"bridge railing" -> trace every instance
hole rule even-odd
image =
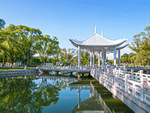
[[[135,98],[136,99],[140,100],[140,101],[145,103],[149,105],[150,105],[150,75],[146,74],[144,74],[142,70],[140,72],[136,73],[131,70],[131,72],[126,71],[123,67],[117,67],[115,68],[111,67],[107,67],[105,71],[98,70],[96,69],[92,69],[91,71],[91,75],[95,78],[99,80],[99,82],[109,89],[112,93],[116,94],[116,91],[121,92],[123,94],[128,94]]]
[[[80,66],[81,67],[74,66],[44,66],[46,65],[38,67],[38,69],[48,70],[61,71],[62,70],[63,71],[67,70],[65,71],[70,71],[68,70],[72,71],[83,70],[84,71],[85,70],[89,70],[90,72],[91,68],[92,67],[86,66],[82,66],[84,67]]]

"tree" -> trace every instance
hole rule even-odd
[[[36,42],[36,48],[37,52],[40,56],[44,63],[46,63],[49,57],[56,55],[59,51],[60,49],[59,48],[59,44],[58,46],[59,42],[57,41],[57,37],[50,38],[50,36],[48,35],[44,35],[46,36],[41,36],[38,42],[37,44]]]
[[[42,62],[41,58],[39,57],[37,57],[33,56],[30,60],[30,66],[36,66],[41,64]]]
[[[134,35],[134,40],[130,46],[129,46],[135,53],[135,63],[139,65],[150,65],[150,26],[149,26],[144,29],[145,31],[146,32],[142,32],[138,34]]]
[[[18,50],[21,55],[22,53],[23,60],[24,58],[25,65],[28,65],[31,58],[36,52],[35,48],[36,44],[37,43],[39,38],[42,36],[42,32],[38,29],[32,28],[25,26],[21,25],[17,25],[19,26],[16,26],[16,33],[17,39],[16,43],[17,49]]]
[[[38,65],[41,61],[39,60],[42,59],[42,61],[46,63],[47,60],[51,57],[56,57],[58,60],[58,54],[60,50],[59,45],[59,43],[57,37],[52,37],[52,38],[48,35],[42,35],[42,32],[38,29],[27,27],[28,26],[18,25],[17,26],[10,24],[7,28],[3,29],[0,30],[0,52],[1,52],[0,56],[0,60],[3,60],[4,63],[10,61],[12,64],[16,61],[21,61],[27,66],[30,62],[30,60],[32,64],[36,64],[32,62],[38,62]],[[35,54],[39,54],[40,55],[40,59],[36,59],[32,58]]]
[[[16,57],[16,44],[14,43],[16,40],[15,31],[14,33],[15,29],[15,26],[13,25],[11,25],[6,28],[0,31],[0,36],[3,40],[3,42],[1,44],[0,49],[4,51],[4,54],[8,55],[10,59],[12,66],[14,62]],[[5,55],[4,57],[6,57]]]
[[[64,65],[76,65],[76,53],[75,49],[71,48],[65,49],[67,48],[64,48],[60,50],[59,58],[61,63]]]
[[[6,23],[5,22],[3,19],[0,19],[0,30],[3,29]]]
[[[129,55],[126,53],[122,55],[121,58],[121,63],[128,63],[129,61]]]
[[[84,65],[89,65],[90,63],[90,56],[88,51],[81,51],[81,65],[86,66]],[[94,56],[95,60],[96,63],[96,56]]]

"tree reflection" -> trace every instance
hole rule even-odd
[[[42,112],[43,108],[50,105],[55,104],[56,104],[59,98],[58,96],[59,96],[60,87],[55,86],[48,83],[46,79],[42,79],[40,85],[35,82],[35,78],[33,77],[28,78],[24,79],[20,78],[16,77],[18,78],[8,78],[8,81],[7,78],[1,78],[0,81],[0,111],[2,111],[4,113],[8,112],[11,113],[28,113],[26,112],[34,113],[38,113]]]

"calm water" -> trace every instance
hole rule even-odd
[[[73,78],[57,76],[42,76],[18,77],[0,78],[0,112],[5,113],[82,113],[79,111],[90,111],[89,113],[93,111],[97,111],[97,113],[102,113],[99,111],[109,111],[106,105],[105,107],[99,98],[99,97],[98,93],[89,85],[82,84],[71,84],[77,81],[77,79]]]

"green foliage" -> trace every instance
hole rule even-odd
[[[30,60],[30,64],[28,65],[32,66],[30,67],[39,65],[43,62],[42,61],[40,57],[32,57]]]
[[[34,49],[36,45],[36,42],[37,44],[40,37],[41,35],[42,37],[42,32],[38,29],[26,27],[26,26],[19,25],[17,26],[16,27],[16,35],[17,39],[16,43],[17,49],[22,56],[25,62],[25,65],[28,65],[31,58],[36,52],[36,50]]]
[[[15,44],[16,38],[14,30],[15,32],[15,26],[14,25],[10,25],[10,26],[0,31],[0,36],[3,40],[3,42],[1,42],[0,49],[4,51],[3,52],[10,58],[12,64],[13,64],[16,58],[17,53],[16,46],[15,48],[16,44]]]
[[[88,51],[81,51],[81,65],[89,65],[90,63],[90,55]],[[95,58],[96,59],[96,56],[94,56]],[[97,60],[95,60],[95,61],[96,61]]]
[[[57,62],[61,63],[61,64],[66,66],[70,65],[75,66],[73,65],[77,65],[78,61],[78,58],[77,53],[79,52],[72,48],[67,49],[65,48],[61,49],[60,48],[60,53],[58,54],[58,58]],[[84,65],[89,65],[90,61],[90,56],[88,52],[89,51],[81,51],[81,65],[86,66]],[[95,59],[97,59],[96,57],[95,55]],[[97,60],[94,61],[96,62]]]
[[[111,66],[114,62],[114,60],[112,60],[106,59],[107,64],[111,64]],[[118,61],[117,59],[116,61]],[[102,65],[102,62],[101,63]]]
[[[134,35],[134,40],[129,47],[136,53],[130,56],[130,60],[133,60],[128,63],[130,63],[134,61],[135,64],[138,65],[145,65],[143,66],[148,65],[150,65],[150,26],[149,26],[144,29],[145,31],[146,32],[142,32],[138,34]]]
[[[38,65],[42,63],[40,62],[45,62],[46,64],[47,59],[48,59],[52,56],[56,55],[59,51],[59,43],[57,39],[57,37],[50,38],[50,36],[48,35],[42,35],[42,33],[39,29],[27,27],[28,26],[18,25],[17,26],[10,24],[7,28],[0,30],[0,59],[4,64],[7,62],[11,62],[12,64],[17,61],[21,61],[26,65]],[[40,55],[40,59],[34,58],[35,53]]]
[[[121,63],[126,63],[127,62],[128,64],[129,58],[129,54],[125,53],[125,54],[121,56]]]
[[[59,56],[58,59],[59,57],[59,62],[63,65],[76,65],[77,64],[76,61],[76,53],[75,49],[71,48],[68,49],[68,50],[65,48],[61,49],[60,50]]]
[[[4,20],[2,19],[0,19],[0,31],[3,27],[4,29],[5,24],[6,24]]]
[[[40,56],[40,58],[41,58],[43,63],[46,63],[50,56],[58,54],[59,50],[60,50],[59,45],[59,41],[58,43],[57,37],[50,38],[50,36],[48,35],[44,35],[46,36],[41,36],[39,40],[38,39],[38,43],[36,43],[36,47],[35,47],[37,51],[37,52]]]

